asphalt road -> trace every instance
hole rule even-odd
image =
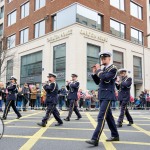
[[[89,150],[131,150],[150,150],[150,110],[134,110],[130,111],[135,123],[133,126],[129,127],[127,125],[128,122],[125,120],[122,128],[119,129],[120,138],[120,142],[114,142],[110,143],[105,141],[105,139],[110,137],[110,132],[107,126],[107,122],[105,125],[104,131],[101,137],[101,139],[98,147],[93,147],[84,142],[85,140],[90,139],[93,133],[95,127],[97,123],[96,123],[98,111],[90,112],[81,112],[83,117],[80,121],[75,121],[76,117],[74,113],[70,122],[64,122],[63,126],[59,127],[54,126],[56,122],[53,117],[51,117],[46,128],[41,128],[35,124],[38,122],[40,122],[45,113],[44,111],[33,111],[21,112],[23,117],[19,120],[15,119],[16,115],[11,111],[8,116],[8,118],[5,122],[5,130],[3,138],[0,141],[0,150],[30,150],[28,149],[37,150]],[[67,116],[67,111],[61,111],[61,117],[64,118]],[[116,120],[119,114],[118,110],[112,112]],[[2,113],[0,113],[0,116],[2,116]]]

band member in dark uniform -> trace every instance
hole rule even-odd
[[[15,119],[18,119],[22,117],[20,113],[17,109],[15,104],[16,98],[16,93],[18,92],[17,87],[17,82],[16,84],[17,79],[16,78],[12,76],[10,79],[10,82],[7,83],[6,87],[8,91],[8,94],[6,102],[7,100],[7,102],[4,112],[2,119],[5,120],[7,119],[8,112],[10,108],[10,105],[12,107],[14,111],[17,115],[17,118]]]
[[[72,74],[72,81],[67,81],[67,85],[66,85],[68,92],[69,90],[68,97],[68,98],[70,102],[69,108],[69,112],[67,118],[63,120],[68,121],[70,121],[71,116],[73,111],[74,111],[77,116],[77,119],[75,120],[78,120],[83,117],[81,115],[79,112],[77,104],[78,97],[77,95],[79,87],[79,83],[80,84],[77,80],[78,75],[76,74]]]
[[[111,131],[111,137],[105,141],[119,141],[119,135],[116,126],[115,121],[112,115],[112,112],[110,108],[111,102],[113,100],[115,100],[115,84],[117,73],[117,69],[115,65],[111,64],[111,54],[110,52],[106,52],[104,53],[100,53],[100,56],[102,63],[105,67],[102,69],[101,70],[101,65],[97,64],[91,68],[93,68],[93,73],[92,77],[96,84],[99,85],[98,98],[100,101],[100,111],[98,115],[98,123],[91,140],[86,141],[86,143],[96,146],[98,146],[100,137],[103,130],[105,123],[105,119],[107,122],[108,126]]]
[[[127,105],[130,100],[130,90],[132,82],[132,78],[127,76],[127,70],[123,68],[124,69],[119,69],[120,76],[120,80],[116,81],[116,86],[118,90],[118,99],[120,102],[121,109],[119,118],[118,119],[117,127],[122,127],[123,119],[124,119],[124,115],[126,115],[127,119],[129,122],[128,126],[131,126],[133,124],[133,120],[128,110]]]
[[[47,107],[47,109],[45,117],[43,118],[41,123],[36,123],[40,126],[45,127],[49,118],[50,118],[50,117],[52,113],[55,119],[56,119],[58,123],[54,125],[56,126],[60,126],[64,123],[63,122],[60,117],[60,115],[56,107],[56,106],[58,102],[58,84],[56,82],[56,74],[50,73],[49,72],[48,79],[49,80],[43,87],[43,88],[46,92],[46,100],[45,100]]]

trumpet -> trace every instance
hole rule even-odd
[[[51,82],[47,81],[44,83],[42,83],[43,88],[44,86],[49,84]]]
[[[73,80],[68,80],[65,82],[70,83],[68,82],[73,82]]]
[[[96,65],[95,65],[90,68],[92,68],[96,67]],[[100,66],[106,65],[104,64],[100,64]]]

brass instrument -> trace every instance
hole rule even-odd
[[[96,67],[96,65],[95,65],[90,68],[92,68]],[[100,66],[106,65],[104,64],[100,64]]]

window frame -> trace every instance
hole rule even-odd
[[[134,55],[133,56],[133,73],[134,79],[142,80],[143,76],[143,74],[142,67],[143,69],[142,64],[142,57],[141,57]],[[139,58],[140,60],[140,69],[141,73],[139,78],[137,77],[135,77],[135,73],[134,68],[136,67],[137,68],[139,66],[135,66],[134,63],[134,58]]]
[[[7,25],[8,27],[14,24],[17,22],[17,9],[14,9],[14,10],[8,13],[7,16]],[[11,22],[11,15],[15,12],[16,12],[16,16],[15,21],[13,24]],[[9,21],[9,17],[10,15],[10,19]],[[9,23],[10,20],[10,25]]]
[[[130,31],[131,42],[138,44],[142,45],[144,44],[143,35],[143,31],[140,30],[133,27],[132,28],[131,26]],[[133,41],[132,40],[131,32],[132,33],[131,31],[132,29],[136,31],[138,31],[138,43]],[[140,31],[142,34],[142,43],[140,44],[139,39],[140,39],[139,36]]]
[[[20,7],[20,19],[23,19],[30,15],[30,1],[27,1],[23,3]],[[28,11],[29,13],[26,17],[25,13],[26,11],[25,10],[25,6],[28,2],[29,6],[29,10]],[[22,8],[24,5],[24,17],[22,17]]]
[[[7,38],[7,49],[10,49],[15,47],[16,45],[16,33],[13,34],[8,36]],[[13,36],[14,36],[15,36],[14,45],[15,46],[10,46],[10,44],[11,43],[8,43],[8,39]],[[8,45],[8,44],[9,44],[9,47]]]
[[[34,24],[34,37],[35,39],[45,35],[46,34],[46,25],[45,19],[43,19],[39,21]],[[43,35],[40,35],[40,23],[43,22],[45,23],[45,24],[44,28],[45,32]],[[38,23],[38,36],[36,38],[36,26]]]
[[[54,46],[53,47],[53,72],[56,73],[61,73],[66,71],[66,62],[67,64],[66,59],[66,45],[67,47],[66,43],[60,43],[62,44],[58,44]],[[65,68],[65,69],[61,71],[57,71],[56,69],[56,65],[57,65],[55,62],[55,61],[57,58],[55,56],[55,50],[56,52],[55,47],[63,45],[64,46],[65,46],[65,57],[64,55],[65,61],[65,66],[64,64]],[[58,58],[62,58],[64,57],[60,57]]]
[[[24,44],[28,42],[29,40],[29,27],[27,27],[25,28],[20,30],[19,33],[20,39],[19,37],[20,43],[20,44]],[[23,36],[24,35],[24,31],[27,30],[28,28],[28,41],[24,42],[24,36],[23,37],[23,43],[21,43],[21,32],[23,32]]]
[[[126,24],[117,20],[116,20],[112,18],[110,18],[110,32],[112,32],[111,29],[111,21],[113,21],[119,24],[119,33],[120,35],[118,36],[112,33],[111,34],[122,39],[126,39]],[[121,30],[121,25],[125,26],[124,27],[124,37],[121,36],[121,33],[122,33]]]
[[[143,20],[143,6],[142,6],[135,2],[131,0],[130,3],[130,14],[131,16],[136,18],[140,20]],[[137,11],[136,9],[137,13],[137,16],[132,15],[131,7],[132,9],[131,4],[131,3],[137,6]],[[140,16],[139,13],[139,6],[141,9],[141,18],[138,16]]]
[[[37,0],[34,0],[34,11],[36,11],[46,6],[46,0],[43,1],[45,1],[45,5],[41,7],[40,5],[40,1],[42,0],[38,0],[39,4],[39,6],[40,7],[36,8],[37,2],[36,4]]]
[[[124,68],[124,52],[123,52],[113,49],[113,64],[114,62],[114,52],[119,53],[122,55],[122,67],[120,68]],[[119,67],[118,69],[120,69]]]
[[[123,0],[118,0],[119,2],[119,7],[116,6],[111,4],[111,0],[110,1],[110,5],[122,11],[125,11],[125,4],[125,0],[124,1],[124,8],[122,10],[121,7],[121,1]],[[114,1],[115,0],[113,0],[113,1]]]

